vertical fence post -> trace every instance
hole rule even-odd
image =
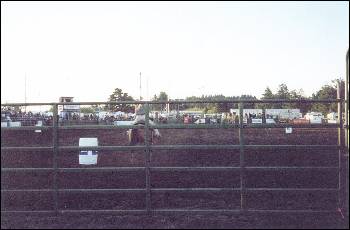
[[[58,193],[57,174],[57,169],[58,141],[58,105],[54,103],[53,108],[53,152],[53,166],[54,170],[53,175],[53,179],[54,195],[53,193],[54,201],[54,208],[57,215],[58,213],[59,208],[58,205]]]
[[[265,124],[266,124],[266,109],[264,106],[262,109],[262,123]]]
[[[343,102],[341,95],[341,93],[340,82],[337,82],[337,99],[341,99],[340,100],[338,103],[338,121],[339,125],[338,132],[338,145],[340,148],[338,151],[338,168],[339,166],[338,173],[338,208],[343,208],[342,205],[342,193],[343,189],[342,184],[342,172],[343,166],[342,168],[343,163],[342,158],[343,142],[342,132],[343,120],[342,116],[343,114],[342,104]]]
[[[349,75],[349,51],[348,49],[346,56],[346,68],[345,85],[344,94],[345,98],[345,102],[344,107],[345,107],[344,111],[345,119],[344,136],[345,138],[344,143],[345,141],[345,145],[349,150],[349,138],[348,134],[349,112],[348,114],[349,106],[349,101],[348,103],[349,98],[348,93]]]
[[[344,93],[345,97],[345,107],[344,111],[345,119],[344,135],[345,139],[344,142],[346,147],[344,152],[345,170],[343,170],[345,175],[345,210],[347,218],[349,218],[349,151],[348,153],[349,147],[349,129],[348,124],[349,126],[349,101],[348,103],[349,98],[348,94],[349,74],[349,49],[346,54],[346,68],[345,85],[345,89]]]
[[[243,127],[243,104],[241,101],[239,104],[239,134],[240,154],[240,194],[240,207],[241,211],[244,211],[246,207],[245,202],[246,204],[245,197],[245,169],[244,150],[244,146]]]
[[[149,122],[149,105],[147,102],[145,105],[145,131],[144,129],[145,135],[145,148],[146,146],[145,152],[146,178],[146,208],[148,213],[150,213],[151,209],[151,195],[150,172],[151,155],[150,150],[150,145]]]

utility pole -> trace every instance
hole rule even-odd
[[[140,73],[140,83],[139,87],[140,91],[140,102],[142,100],[141,93],[141,71]]]
[[[147,99],[145,100],[150,100],[149,95],[149,79],[147,75],[146,77],[146,95]]]
[[[24,99],[26,100],[24,100],[26,104],[27,99],[26,90],[26,72],[25,74],[25,79],[24,83],[25,91],[24,89],[25,96],[24,94],[25,98]],[[26,105],[25,107],[25,114],[26,112]]]

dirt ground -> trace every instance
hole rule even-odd
[[[257,214],[197,214],[179,213],[175,214],[130,215],[90,214],[64,214],[57,216],[38,214],[25,215],[21,214],[2,214],[1,227],[6,228],[219,228],[347,228],[348,220],[342,219],[340,213],[328,214],[285,214],[281,213]],[[336,210],[339,205],[336,191],[248,191],[246,197],[247,209],[299,209]],[[338,170],[330,169],[324,170],[314,169],[312,170],[288,170],[282,171],[270,170],[246,171],[246,188],[338,188]],[[207,192],[203,191],[180,192],[176,191],[154,191],[151,195],[151,208],[164,209],[174,208],[191,209],[236,209],[240,207],[240,191]],[[226,171],[159,171],[151,170],[151,188],[240,188],[240,175],[238,170]],[[338,166],[338,151],[322,149],[318,150],[299,150],[295,149],[279,150],[245,150],[245,166]],[[58,174],[58,187],[62,189],[67,188],[145,188],[145,173],[142,169],[135,171],[63,172]],[[159,150],[151,152],[151,166],[239,166],[240,150]],[[146,201],[144,191],[125,193],[59,193],[59,209],[144,209]],[[337,144],[337,129],[302,129],[293,129],[293,134],[285,134],[284,129],[244,129],[244,144],[264,144],[333,145]],[[237,129],[165,130],[161,129],[162,139],[154,144],[239,144]],[[18,192],[16,193],[2,193],[1,210],[53,210],[53,195],[48,192]],[[59,130],[59,145],[77,146],[81,137],[97,137],[100,145],[127,145],[126,130]],[[1,189],[26,189],[53,188],[52,172],[42,171],[38,172],[3,172],[1,176]],[[2,152],[1,157],[1,167],[52,167],[53,162],[52,152]],[[38,134],[33,131],[1,131],[1,146],[51,146],[52,135],[49,130]],[[145,166],[144,151],[99,151],[97,167],[120,166]],[[81,167],[78,162],[78,152],[74,151],[59,152],[58,168]]]

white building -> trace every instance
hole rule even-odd
[[[61,118],[68,119],[72,119],[70,118],[74,115],[72,114],[78,114],[76,115],[80,116],[80,105],[58,105],[58,113]],[[59,100],[60,103],[68,103],[73,102],[73,97],[60,97]]]
[[[311,124],[322,124],[322,121],[324,118],[323,114],[320,112],[310,112],[305,115],[305,119],[310,121]]]

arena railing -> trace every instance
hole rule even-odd
[[[53,210],[22,211],[18,210],[1,210],[2,213],[50,213],[101,212],[126,213],[191,212],[199,213],[212,212],[270,212],[287,213],[300,212],[313,213],[336,212],[344,209],[344,202],[346,198],[342,189],[344,180],[348,180],[348,176],[342,173],[346,160],[345,146],[342,136],[342,129],[347,136],[348,125],[342,121],[343,104],[348,102],[341,98],[338,92],[338,99],[326,100],[236,100],[196,101],[134,101],[112,102],[81,102],[59,103],[16,103],[2,104],[2,106],[20,106],[53,105],[53,125],[37,127],[2,127],[1,131],[12,130],[24,130],[53,129],[52,146],[46,147],[1,147],[2,154],[9,151],[53,151],[53,166],[49,168],[1,168],[1,172],[36,171],[53,171],[53,189],[1,189],[1,193],[18,192],[53,192],[54,206]],[[338,103],[338,124],[243,124],[243,108],[245,103],[282,103]],[[190,124],[149,125],[149,105],[154,104],[168,104],[200,103],[239,103],[239,124],[208,124],[204,125]],[[144,127],[138,126],[90,125],[58,126],[58,105],[67,105],[111,104],[144,104],[146,111],[146,122]],[[338,193],[338,210],[288,209],[284,210],[278,209],[247,209],[246,204],[246,195],[247,191],[330,191]],[[338,151],[338,167],[281,167],[277,166],[251,167],[245,165],[245,152],[248,149],[328,149]],[[338,188],[250,188],[246,186],[246,171],[271,170],[278,171],[295,170],[338,170]],[[338,128],[338,145],[247,145],[244,141],[244,128],[283,128],[285,127],[306,128]],[[151,193],[161,191],[240,191],[240,209],[154,209],[151,205]],[[84,172],[91,171],[95,172],[108,171],[134,171],[136,170],[145,171],[146,176],[145,180],[146,184],[145,188],[119,189],[62,189],[58,188],[57,175],[61,172]],[[236,167],[152,167],[150,155],[152,150],[202,150],[235,149],[240,151],[240,164]],[[151,188],[151,171],[226,171],[228,170],[236,170],[240,172],[240,187],[236,188]],[[145,167],[104,167],[82,168],[59,168],[57,159],[59,152],[69,150],[145,150]],[[58,130],[63,129],[129,129],[131,128],[143,128],[145,132],[145,144],[136,146],[100,146],[94,147],[60,146],[58,142]],[[146,197],[146,204],[144,209],[120,210],[108,210],[104,209],[94,210],[85,209],[77,210],[59,209],[59,193],[71,193],[73,192],[98,192],[102,193],[119,192],[144,192]],[[210,129],[214,128],[239,129],[239,145],[151,145],[149,128],[168,129]],[[345,108],[345,118],[349,111]]]

